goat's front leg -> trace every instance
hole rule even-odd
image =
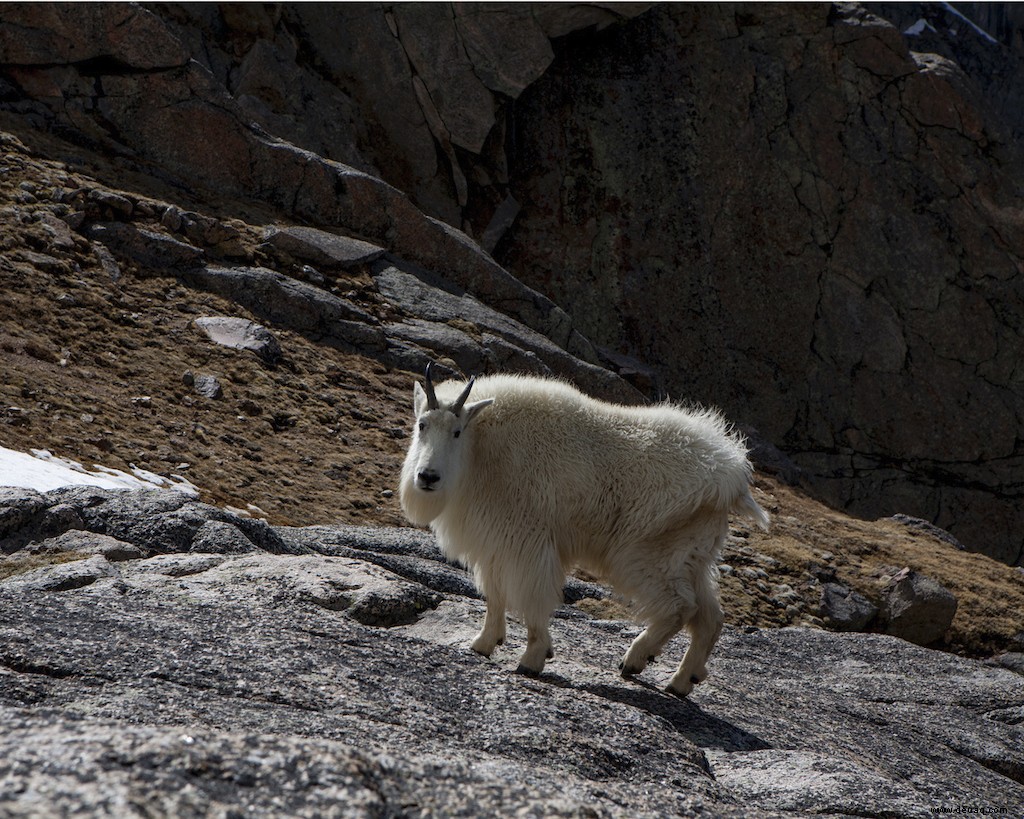
[[[503,595],[496,591],[491,591],[486,597],[486,612],[483,627],[470,646],[472,650],[489,658],[497,645],[503,644],[506,634],[506,609]]]

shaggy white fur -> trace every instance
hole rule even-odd
[[[639,619],[648,625],[627,651],[620,666],[624,675],[640,673],[682,627],[688,628],[693,640],[667,688],[682,697],[707,676],[706,662],[720,634],[723,617],[719,600],[717,563],[732,511],[767,528],[769,517],[750,494],[751,467],[743,441],[716,411],[687,409],[668,404],[643,407],[612,405],[589,397],[562,381],[512,375],[482,376],[471,388],[471,402],[463,405],[467,384],[450,380],[436,387],[436,406],[417,382],[414,389],[415,429],[402,472],[399,498],[410,522],[431,526],[445,555],[470,567],[488,604],[484,624],[471,648],[488,657],[505,636],[507,608],[521,615],[529,633],[520,668],[538,674],[552,655],[548,620],[561,601],[566,574],[577,566],[607,580],[634,604]]]

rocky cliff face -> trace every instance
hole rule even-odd
[[[0,579],[0,811],[6,816],[210,816],[242,811],[253,816],[394,816],[511,815],[593,817],[840,815],[925,818],[946,810],[983,809],[1017,815],[1024,809],[1023,678],[1008,669],[918,648],[894,637],[832,634],[806,629],[726,631],[711,664],[711,677],[685,703],[660,691],[671,670],[664,660],[633,681],[622,681],[614,667],[637,629],[624,621],[591,618],[580,607],[605,591],[574,580],[552,624],[556,656],[539,679],[512,671],[526,634],[513,623],[508,645],[487,661],[466,648],[485,610],[465,572],[444,562],[430,538],[413,530],[348,527],[272,528],[171,493],[118,493],[76,489],[0,496],[0,545],[10,558],[36,562],[37,569]],[[666,656],[682,655],[678,639]]]
[[[511,366],[570,374],[577,360],[616,367],[643,390],[717,403],[789,451],[816,493],[859,515],[908,512],[951,529],[967,545],[1012,563],[1021,559],[1021,288],[1024,227],[1018,208],[1021,65],[1011,17],[991,18],[1006,46],[946,6],[773,6],[377,5],[253,7],[13,6],[0,17],[3,108],[26,122],[188,187],[246,199],[282,218],[364,240],[516,320],[552,344],[538,362],[540,339],[515,353],[492,324],[454,327],[449,304],[417,308],[417,275],[385,260],[373,278],[391,299],[406,299],[405,319],[372,342],[448,353],[460,367]],[[640,397],[594,370],[581,378],[591,388],[629,401]],[[103,234],[124,248],[123,234]]]
[[[122,167],[148,172],[205,194],[249,199],[289,220],[305,222],[367,240],[426,271],[436,271],[457,298],[467,292],[544,337],[573,356],[573,362],[597,362],[591,344],[574,330],[567,315],[544,296],[523,286],[463,234],[419,211],[405,194],[376,177],[287,143],[252,121],[244,107],[212,71],[220,64],[202,49],[201,30],[182,31],[138,6],[100,5],[92,9],[15,7],[0,16],[0,45],[5,66],[6,110],[17,113],[19,125],[50,130],[96,151],[122,159]],[[165,244],[162,253],[141,257],[136,249],[143,244],[129,232],[100,225],[93,237],[152,270],[188,270],[205,260],[192,251]],[[234,234],[214,235],[169,216],[165,227],[199,244],[217,248],[215,258],[251,259],[230,245]],[[632,393],[599,370],[592,372],[623,399]],[[115,220],[155,214],[115,208],[105,215]],[[344,268],[345,261],[308,250],[320,263]],[[505,364],[503,350],[492,350],[492,366]],[[371,339],[362,338],[349,341],[372,349]],[[254,12],[256,20],[241,19],[258,28],[261,12]],[[207,64],[193,61],[190,45]],[[292,259],[309,262],[300,250]],[[348,262],[372,262],[366,255]],[[162,9],[173,18],[174,8]],[[538,362],[532,369],[549,369]]]
[[[668,5],[598,36],[565,38],[553,66],[515,105],[516,141],[511,163],[512,190],[523,209],[497,256],[523,280],[554,297],[594,341],[657,364],[667,391],[713,401],[756,424],[809,472],[816,491],[859,515],[910,509],[956,532],[970,546],[1014,563],[1021,558],[1021,433],[1024,416],[1020,370],[1024,229],[1017,202],[1020,185],[1020,58],[944,10],[901,14],[902,29],[855,6],[697,8]]]

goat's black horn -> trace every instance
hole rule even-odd
[[[425,390],[427,398],[427,406],[428,410],[435,410],[439,408],[439,403],[435,393],[432,377],[432,373],[433,361],[427,362],[425,373]]]
[[[450,408],[451,412],[456,415],[460,414],[474,384],[475,377],[471,377],[466,386],[455,402]]]

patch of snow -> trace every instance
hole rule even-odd
[[[225,505],[223,508],[227,511],[239,517],[246,518],[257,518],[266,520],[269,517],[267,513],[259,507],[253,504],[247,504],[246,509]]]
[[[198,497],[199,491],[192,483],[177,474],[167,478],[131,465],[133,475],[120,470],[97,465],[90,471],[81,464],[72,460],[60,458],[43,449],[33,449],[28,454],[0,447],[0,486],[14,486],[43,492],[67,486],[92,486],[108,489],[127,489],[156,488],[171,489]]]
[[[905,30],[904,30],[903,34],[907,36],[920,36],[926,28],[934,33],[936,30],[928,21],[923,18],[919,18],[916,22]]]

